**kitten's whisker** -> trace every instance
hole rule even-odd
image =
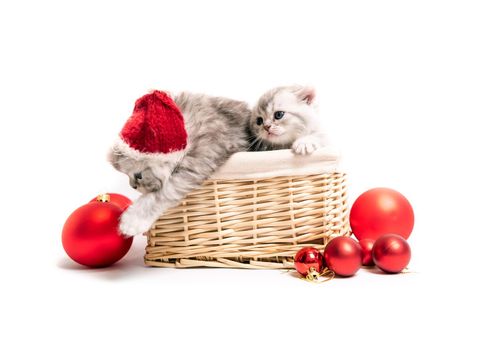
[[[257,137],[251,137],[250,140],[253,139],[253,141],[251,141],[251,145],[249,146],[247,150],[250,151],[252,148],[255,152],[256,151],[260,148],[258,147],[256,147],[261,145],[262,141],[260,136],[255,136]],[[259,145],[258,143],[259,141]]]
[[[252,147],[253,148],[258,141],[259,137],[257,136],[251,136],[248,139],[248,143],[249,141],[250,145],[247,150],[249,151]]]

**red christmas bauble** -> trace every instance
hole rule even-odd
[[[108,202],[113,204],[117,206],[123,210],[123,211],[127,209],[132,203],[132,201],[128,198],[127,197],[120,194],[114,193],[105,193],[107,194],[103,194],[99,195],[91,200],[90,202]]]
[[[118,229],[119,219],[124,210],[113,204],[105,202],[91,202],[74,211],[68,218],[65,223],[62,232],[62,244],[67,254],[77,263],[91,267],[104,267],[112,264],[119,260],[127,253],[131,246],[133,238],[128,238],[121,236]]]
[[[362,263],[361,252],[361,248],[358,242],[351,238],[347,237],[336,237],[328,242],[327,246],[325,247],[324,254],[325,263],[327,267],[338,275],[347,277],[355,274],[360,268]]]
[[[411,250],[409,245],[403,237],[393,234],[387,234],[375,241],[373,248],[373,260],[378,267],[385,272],[390,273],[399,273],[407,266],[411,258]]]
[[[321,253],[317,249],[313,247],[305,247],[300,249],[295,256],[294,260],[294,264],[297,272],[303,276],[305,276],[309,274],[312,267],[317,273],[321,273],[323,268],[323,257]]]
[[[374,262],[372,256],[372,249],[374,244],[374,240],[370,239],[364,239],[360,241],[359,242],[359,243],[361,247],[362,261],[362,265],[365,266],[373,266]]]
[[[393,233],[398,234],[407,239],[411,234],[414,224],[414,213],[412,207],[407,199],[400,193],[394,190],[387,188],[375,188],[361,194],[356,200],[353,205],[350,212],[350,223],[353,233],[359,240],[366,239],[371,239],[375,240],[385,234]]]

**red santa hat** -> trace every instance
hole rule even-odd
[[[184,125],[184,121],[181,112],[170,96],[164,92],[157,90],[143,96],[136,101],[133,113],[124,126],[116,143],[114,150],[137,160],[152,159],[157,159],[168,160],[174,158],[178,158],[182,156],[187,145],[187,134]]]

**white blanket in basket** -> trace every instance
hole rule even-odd
[[[293,154],[290,149],[274,151],[252,152],[240,152],[235,154],[220,168],[215,173],[211,178],[228,180],[235,179],[248,179],[267,178],[279,176],[293,176],[326,173],[330,173],[338,171],[339,159],[339,153],[334,147],[325,147],[315,151],[311,155],[303,156]]]

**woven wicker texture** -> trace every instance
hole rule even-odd
[[[197,266],[262,269],[289,268],[293,267],[293,257],[299,249],[305,246],[314,246],[322,250],[331,237],[349,234],[348,209],[347,205],[345,173],[331,173],[303,176],[290,176],[253,180],[210,180],[204,183],[202,188],[188,195],[179,206],[168,211],[158,219],[148,234],[148,244],[146,249],[145,262],[148,266],[171,267],[199,267]]]

